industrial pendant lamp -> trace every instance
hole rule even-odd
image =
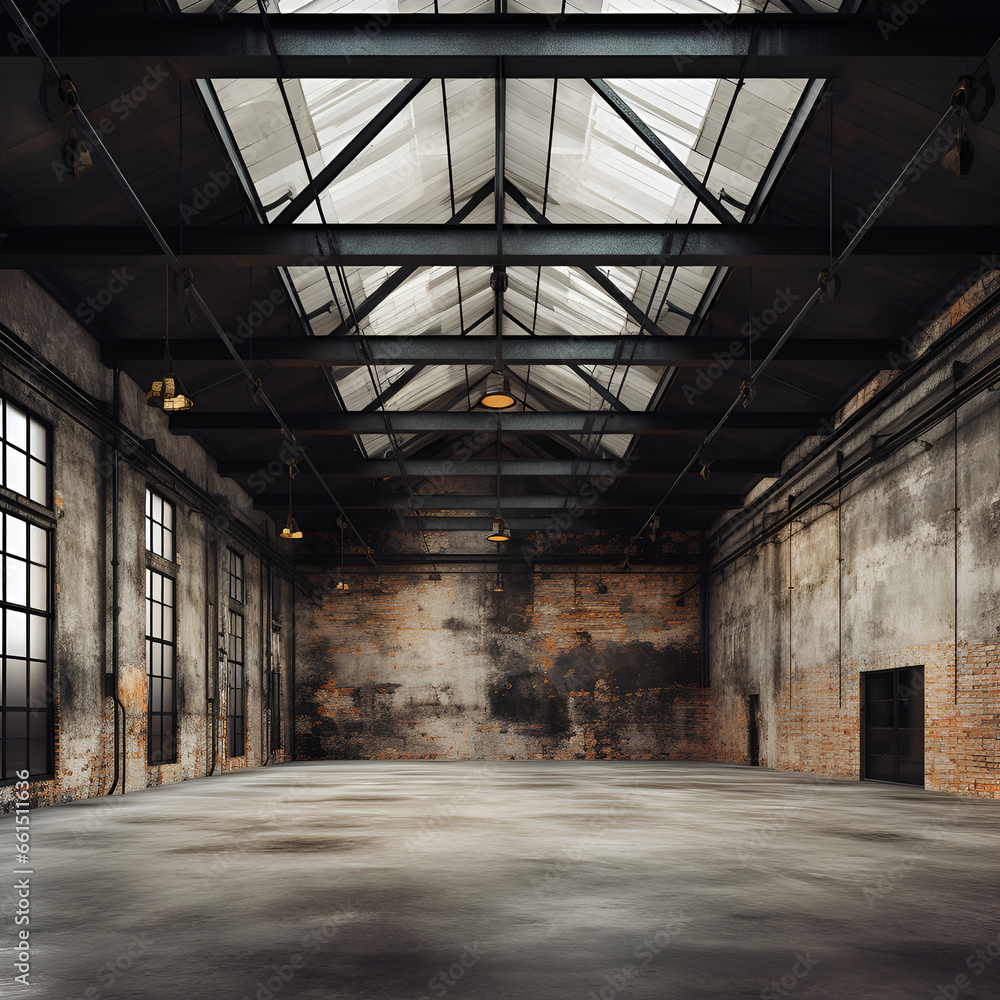
[[[292,506],[292,481],[298,473],[297,463],[293,461],[289,466],[289,505],[286,523],[279,536],[284,539],[300,539],[304,536],[293,515]]]
[[[487,541],[500,543],[509,540],[511,536],[511,532],[504,518],[498,514],[493,520],[493,527],[486,539]]]
[[[350,586],[345,574],[344,563],[344,534],[346,523],[343,517],[338,517],[337,522],[341,534],[340,547],[341,561],[340,572],[336,580],[335,588],[339,591],[345,592],[349,592]]]
[[[499,543],[507,541],[511,538],[511,532],[500,513],[501,502],[501,432],[499,426],[497,430],[496,459],[497,474],[496,478],[497,512],[493,520],[492,530],[486,537],[487,541]]]
[[[490,284],[494,294],[494,306],[496,349],[494,369],[487,377],[485,390],[480,400],[482,406],[495,410],[507,409],[513,406],[516,401],[510,390],[509,379],[504,370],[502,351],[503,294],[507,287],[506,268],[495,267],[490,278]]]
[[[506,409],[515,405],[516,400],[510,391],[509,378],[502,372],[496,369],[487,378],[485,391],[480,400],[481,405],[491,409]]]
[[[154,406],[166,412],[174,412],[192,409],[194,403],[186,391],[179,377],[171,370],[172,364],[169,348],[170,303],[169,278],[169,269],[167,269],[165,336],[164,368],[167,372],[154,380],[147,394],[147,405]]]
[[[492,588],[494,593],[502,593],[504,589],[503,582],[502,572],[498,565],[494,586]]]

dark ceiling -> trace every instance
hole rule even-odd
[[[697,379],[716,351],[744,338],[740,328],[782,294],[804,303],[826,261],[832,207],[834,254],[847,244],[845,230],[887,189],[947,108],[957,79],[977,66],[1000,32],[1000,13],[983,5],[930,2],[879,46],[878,3],[851,14],[802,19],[778,17],[786,32],[761,36],[755,70],[763,74],[789,70],[813,64],[832,78],[755,224],[693,235],[684,248],[727,267],[683,345],[645,334],[625,351],[652,351],[665,373],[651,413],[575,413],[536,389],[517,410],[501,416],[502,508],[517,536],[546,527],[560,510],[577,504],[587,480],[604,474],[614,481],[579,509],[588,524],[623,533],[640,529],[740,388],[751,364],[746,354],[707,387]],[[497,436],[488,432],[490,415],[447,392],[414,414],[344,413],[334,387],[340,374],[366,362],[349,337],[311,338],[275,269],[309,252],[296,232],[263,226],[235,178],[196,217],[183,221],[178,206],[191,204],[209,176],[230,176],[224,147],[189,77],[217,63],[219,76],[232,69],[233,22],[250,27],[241,49],[257,52],[256,15],[157,16],[137,4],[116,4],[116,15],[93,16],[84,0],[75,0],[39,33],[61,70],[71,73],[90,121],[110,120],[104,139],[119,167],[180,259],[194,268],[199,290],[228,332],[265,299],[280,302],[239,350],[353,522],[361,528],[400,526],[391,509],[430,482],[434,498],[404,525],[425,530],[487,527],[495,504]],[[714,442],[717,457],[707,481],[691,471],[658,512],[665,529],[702,529],[733,507],[805,437],[822,432],[837,409],[887,362],[894,345],[935,314],[950,287],[998,251],[1000,139],[996,109],[982,124],[968,124],[976,155],[971,175],[961,178],[928,161],[844,267],[837,302],[814,308],[761,380],[751,406],[738,408]],[[60,176],[57,153],[68,122],[49,123],[39,102],[40,63],[21,46],[0,58],[5,110],[0,159],[0,259],[7,268],[25,268],[102,343],[103,356],[144,386],[159,372],[165,321],[166,270],[112,172],[99,161],[78,178]],[[269,412],[259,407],[204,316],[187,325],[176,306],[170,319],[174,359],[198,406],[170,418],[174,432],[194,435],[232,477],[280,520],[287,502],[283,438]],[[344,232],[344,261],[386,248],[384,262],[538,265],[575,259],[526,233],[504,261],[481,251],[472,227],[457,240],[430,228],[412,233]],[[313,475],[296,479],[296,515],[304,528],[330,528],[337,508]],[[629,238],[664,241],[652,226],[631,234],[565,232],[570,246],[607,246],[608,262],[627,259]],[[399,363],[463,361],[457,345],[427,343],[386,346]],[[387,421],[406,443],[401,456],[363,457],[355,434],[384,432]],[[555,353],[539,363],[589,363],[578,336],[559,344],[534,340],[529,350]],[[165,74],[126,115],[120,100],[149,70],[150,58]],[[600,433],[636,434],[625,466],[600,450]],[[127,286],[99,311],[86,303],[107,288],[115,271],[128,275]],[[756,363],[785,328],[779,320],[752,347]],[[672,22],[689,32],[692,19],[649,18],[667,38]],[[732,24],[732,46],[742,44],[745,18]],[[469,337],[460,350],[481,351],[483,338]],[[449,461],[470,437],[473,454]],[[386,76],[420,71],[386,64]],[[320,31],[305,48],[321,49],[326,36]],[[839,35],[846,21],[868,32]],[[160,34],[164,56],[148,54]]]

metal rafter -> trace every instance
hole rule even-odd
[[[415,79],[408,82],[357,134],[331,161],[316,174],[314,182],[316,192],[322,192],[332,184],[340,175],[416,96],[430,81],[429,79]],[[274,220],[275,224],[286,224],[294,222],[314,201],[312,187],[307,187],[292,199]]]
[[[324,366],[353,368],[391,364],[466,364],[489,365],[495,361],[496,345],[493,337],[421,336],[366,336],[290,337],[254,339],[245,361],[292,367]],[[730,352],[739,337],[655,337],[602,335],[598,336],[507,336],[503,340],[501,361],[506,365],[623,364],[638,366],[709,366]],[[878,339],[796,338],[783,346],[780,361],[839,361],[885,368],[888,356],[900,348],[899,341]],[[104,341],[100,354],[105,363],[162,359],[163,349],[161,341],[145,338]],[[232,361],[223,345],[214,340],[189,338],[171,340],[171,356],[178,361]],[[758,350],[766,351],[772,341],[761,339]]]
[[[696,198],[707,207],[718,220],[725,224],[736,224],[737,220],[677,156],[669,148],[614,89],[602,79],[587,79],[588,83],[671,171]]]
[[[606,411],[518,412],[491,413],[484,411],[450,412],[424,411],[393,411],[387,416],[394,433],[435,433],[495,432],[498,423],[506,434],[635,434],[668,435],[697,433],[715,426],[719,416],[718,412],[648,413],[617,413]],[[289,412],[286,419],[295,431],[327,435],[384,434],[386,425],[382,413],[339,413]],[[199,407],[191,411],[175,413],[171,418],[171,427],[175,432],[232,431],[240,433],[274,429],[266,414],[255,412],[211,412]],[[790,431],[809,430],[816,432],[829,417],[827,411],[799,411],[761,412],[748,411],[734,414],[726,424],[731,431],[762,430]]]
[[[397,14],[371,33],[371,14],[287,14],[273,20],[273,33],[288,78],[483,78],[495,75],[497,55],[503,56],[509,78],[738,78],[756,35],[753,77],[782,79],[925,77],[954,70],[955,59],[982,57],[1000,28],[997,11],[970,14],[923,14],[886,39],[870,18],[790,15],[744,16],[714,21],[707,31],[704,14],[570,15],[553,25],[551,14],[500,15]],[[102,15],[73,14],[70,9],[38,30],[43,46],[69,60],[77,72],[107,76],[117,63],[140,66],[164,61],[178,78],[272,78],[273,66],[263,25],[256,19],[214,16]],[[3,53],[7,59],[28,58],[31,50],[24,45]]]

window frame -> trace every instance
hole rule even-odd
[[[244,556],[232,548],[227,548],[228,558],[227,574],[229,586],[229,600],[236,602],[242,606],[246,603],[246,569]],[[238,573],[234,573],[234,565],[239,567]],[[234,585],[238,592],[234,594]]]
[[[242,611],[229,609],[228,614],[226,654],[227,660],[226,687],[226,758],[237,759],[247,755],[246,725],[246,617]],[[234,640],[238,641],[240,655],[238,659],[234,656]],[[240,628],[238,633],[234,632],[234,625],[238,620]],[[240,712],[235,711],[237,696],[239,701]]]
[[[145,636],[147,691],[146,720],[147,724],[147,767],[174,764],[179,761],[178,708],[177,704],[178,634],[177,581],[175,577],[147,564],[145,568],[146,586],[144,603],[146,615]],[[170,738],[173,754],[168,758],[154,759],[154,746],[152,736],[154,716],[161,720],[159,750],[162,755],[164,734],[162,719],[171,718]],[[151,607],[157,604],[164,613],[169,608],[171,615],[171,637],[153,636]],[[164,658],[161,651],[168,647],[173,655],[170,680],[172,711],[164,712],[162,695],[167,678],[163,671]],[[172,592],[172,603],[167,605],[161,583],[161,600],[155,601],[151,585],[154,575],[162,581],[169,581]],[[154,643],[160,646],[160,673],[153,675],[151,653]],[[154,680],[160,681],[160,710],[153,710]]]
[[[144,527],[144,540],[146,553],[151,554],[165,560],[171,564],[175,563],[177,550],[176,543],[177,510],[175,503],[147,484],[145,488]],[[161,541],[169,533],[171,545],[169,554],[152,547],[153,534],[150,526],[158,526],[161,530]],[[153,518],[152,509],[155,501],[159,501],[162,505],[161,510],[166,510],[169,506],[171,526],[167,527],[165,521],[158,521]]]

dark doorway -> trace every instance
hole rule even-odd
[[[749,695],[748,715],[749,735],[749,762],[751,766],[759,766],[759,695]]]
[[[924,786],[924,671],[922,665],[893,670],[865,673],[863,680],[864,690],[863,747],[864,775],[866,779],[898,782]]]

